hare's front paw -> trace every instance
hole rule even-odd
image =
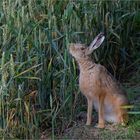
[[[103,124],[98,124],[94,127],[99,128],[104,128],[106,126]]]
[[[86,124],[87,126],[91,125],[91,122],[87,121]]]
[[[88,126],[92,124],[87,122],[86,125]]]

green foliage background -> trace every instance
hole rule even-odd
[[[79,42],[89,44],[98,33],[102,31],[106,33],[106,39],[104,45],[94,53],[95,61],[104,64],[110,71],[115,76],[119,79],[129,79],[129,75],[134,74],[135,72],[139,73],[140,69],[139,65],[140,59],[140,1],[122,0],[111,0],[113,1],[97,0],[94,1],[90,0],[42,0],[1,0],[0,3],[0,138],[21,138],[30,139],[39,138],[40,134],[43,130],[51,128],[52,137],[54,137],[54,133],[60,134],[75,120],[76,114],[84,108],[83,103],[84,100],[78,89],[78,71],[75,62],[71,57],[68,51],[68,43],[73,42]]]

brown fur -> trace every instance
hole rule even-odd
[[[87,115],[87,120],[86,124],[89,125],[91,124],[92,112],[92,110],[93,104],[98,113],[98,123],[97,127],[100,128],[104,128],[105,124],[105,120],[111,122],[119,123],[124,124],[126,123],[128,118],[127,111],[127,110],[121,107],[128,104],[128,100],[127,99],[126,94],[122,89],[120,85],[112,76],[107,70],[105,67],[99,64],[94,63],[89,54],[92,52],[89,48],[84,45],[80,44],[71,44],[70,47],[70,52],[75,58],[79,65],[80,71],[79,84],[81,92],[86,96],[88,104]]]

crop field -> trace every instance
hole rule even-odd
[[[0,139],[32,139],[49,138],[54,139],[61,136],[72,138],[71,134],[68,137],[66,130],[72,129],[77,123],[82,124],[78,119],[78,115],[82,112],[86,111],[87,105],[85,97],[80,92],[78,85],[78,76],[79,72],[77,64],[69,53],[68,43],[83,43],[89,45],[96,35],[101,32],[105,33],[106,38],[101,48],[96,51],[93,55],[96,62],[102,64],[111,72],[113,76],[123,84],[128,93],[128,96],[135,106],[130,112],[130,121],[129,128],[119,132],[127,131],[129,133],[128,138],[135,136],[140,130],[140,109],[139,105],[140,101],[140,38],[140,0],[0,0]],[[105,137],[109,132],[102,132]]]

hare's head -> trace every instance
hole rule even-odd
[[[70,51],[71,55],[77,59],[81,59],[86,58],[96,49],[101,45],[104,40],[104,38],[105,38],[103,33],[101,33],[98,35],[97,36],[91,43],[89,47],[85,46],[87,45],[81,44],[70,44]]]

